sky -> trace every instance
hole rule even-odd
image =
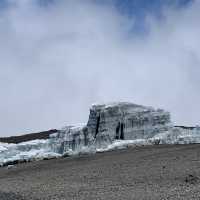
[[[171,112],[172,120],[177,125],[195,125],[200,124],[200,38],[200,21],[200,0],[154,0],[150,1],[144,0],[57,0],[0,0],[0,136],[16,135],[62,127],[66,125],[83,123],[87,122],[91,104],[100,102],[127,101],[139,104],[161,108]]]

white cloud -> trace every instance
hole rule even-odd
[[[190,5],[181,9],[166,8],[162,19],[157,19],[147,16],[147,23],[150,32],[145,36],[141,37],[130,36],[129,31],[134,24],[134,20],[121,15],[114,7],[96,4],[91,1],[62,1],[47,7],[39,7],[33,0],[11,0],[9,8],[0,13],[0,86],[1,90],[0,97],[1,101],[0,108],[1,135],[7,135],[41,130],[51,128],[58,128],[66,124],[77,123],[87,120],[90,103],[98,101],[115,101],[120,100],[131,101],[141,104],[164,108],[172,112],[173,120],[180,124],[195,124],[199,122],[200,114],[200,107],[198,103],[200,99],[199,87],[200,55],[199,41],[200,29],[198,20],[200,16],[198,12],[200,5],[197,1]]]

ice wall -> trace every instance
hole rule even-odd
[[[147,107],[130,103],[123,102],[121,103],[117,103],[98,105],[93,105],[90,111],[89,119],[87,125],[89,133],[96,137],[100,135],[108,135],[112,141],[115,139],[123,139],[127,140],[134,139],[146,139],[154,136],[155,134],[166,131],[171,127],[170,117],[169,113],[163,110],[159,109],[154,109],[151,107]]]
[[[189,129],[178,127],[173,127],[167,131],[165,132],[156,134],[154,137],[150,138],[151,143],[154,144],[154,143],[161,144],[191,144],[200,143],[200,129],[198,126],[191,129]]]
[[[33,160],[40,160],[46,158],[59,157],[60,155],[52,151],[49,145],[49,141],[48,139],[46,140],[34,140],[17,144],[12,144],[0,143],[0,166],[6,164],[15,164],[19,162],[27,162]]]
[[[147,107],[131,103],[121,102],[119,103],[105,104],[97,105],[93,105],[90,110],[89,120],[86,126],[80,127],[66,127],[61,130],[56,134],[51,137],[51,142],[52,148],[55,152],[59,153],[64,154],[72,152],[81,152],[85,149],[91,148],[100,149],[105,148],[116,140],[127,140],[146,139],[151,138],[157,134],[167,131],[171,128],[170,114],[160,109],[154,109],[151,107]]]
[[[63,128],[55,134],[51,135],[50,142],[50,147],[54,153],[55,152],[61,154],[72,154],[76,152],[81,152],[88,147],[93,145],[94,141],[94,139],[92,135],[88,133],[87,128],[87,127],[83,125],[81,126],[77,126],[75,127],[71,126],[67,126]]]
[[[2,165],[47,158],[57,157],[65,155],[69,155],[100,152],[105,151],[132,146],[139,145],[168,144],[179,144],[200,143],[200,127],[177,127],[173,126],[170,120],[170,114],[164,110],[147,107],[130,103],[125,103],[121,102],[118,103],[95,105],[91,107],[88,121],[86,125],[76,126],[67,126],[58,131],[50,136],[50,138],[46,140],[37,140],[15,144],[10,144],[0,143],[0,165]]]

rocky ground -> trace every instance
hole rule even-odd
[[[9,169],[6,167],[0,168],[0,199],[3,200],[57,200],[83,200],[81,199],[89,200],[100,199],[111,200],[126,200],[136,199],[140,200],[173,199],[200,199],[200,144],[194,145],[161,145],[141,147],[98,154],[73,158],[65,158],[42,161],[22,164],[17,165]]]

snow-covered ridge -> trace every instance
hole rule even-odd
[[[125,102],[118,103],[97,105],[93,105],[90,110],[90,116],[87,124],[79,126],[67,126],[63,128],[56,133],[52,134],[49,139],[43,140],[36,140],[15,144],[0,143],[0,165],[15,163],[34,160],[47,159],[55,157],[59,157],[65,155],[71,155],[100,152],[132,146],[144,145],[165,144],[179,144],[200,143],[200,128],[198,127],[191,129],[186,129],[179,127],[174,127],[170,119],[170,114],[164,110],[147,107]]]

